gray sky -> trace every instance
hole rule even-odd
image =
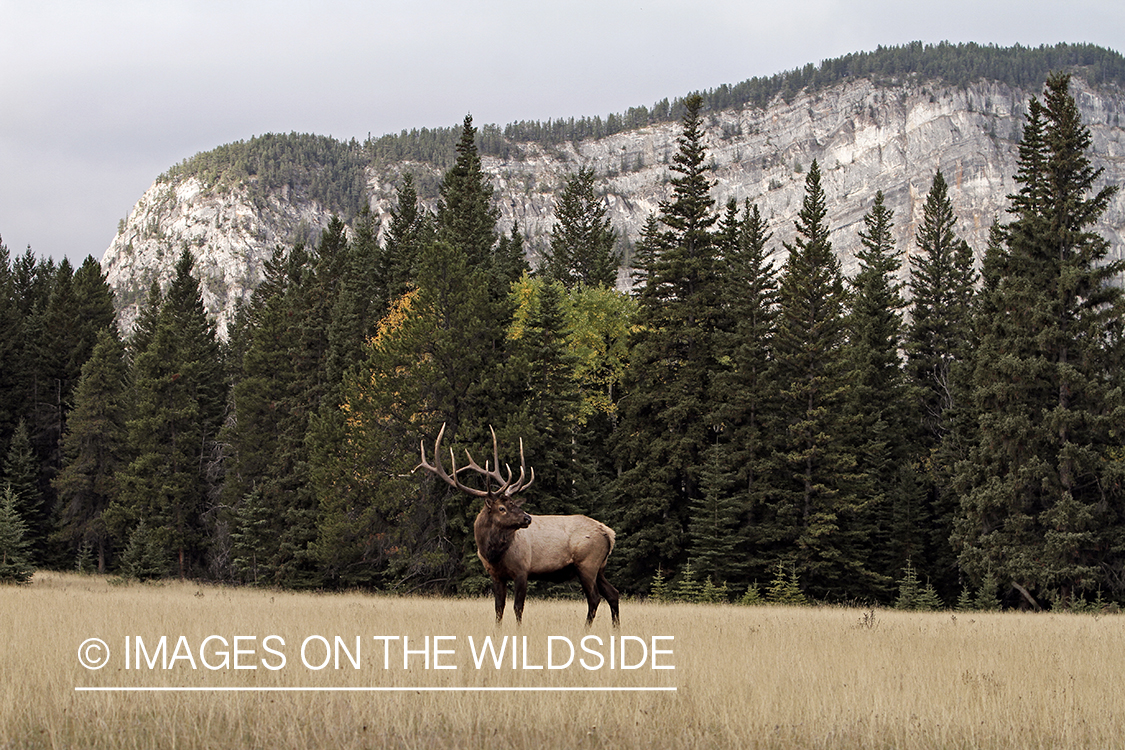
[[[1035,45],[1085,41],[1125,52],[1125,4],[1118,0],[1041,1],[789,0],[768,3],[743,0],[582,0],[542,3],[511,0],[396,0],[291,2],[181,1],[0,0],[0,236],[14,256],[30,245],[35,253],[80,262],[87,255],[101,257],[126,213],[160,172],[197,152],[267,132],[309,132],[347,139],[424,127],[456,126],[468,112],[477,124],[609,114],[693,91],[775,73],[851,52],[918,40]]]

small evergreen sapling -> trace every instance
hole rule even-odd
[[[6,484],[0,504],[0,582],[10,582],[21,584],[29,582],[35,570],[27,559],[27,542],[25,538],[27,528],[18,511],[16,494],[12,490],[10,486]]]

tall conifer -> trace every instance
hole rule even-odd
[[[849,371],[845,346],[845,292],[839,261],[833,252],[825,219],[827,212],[818,163],[814,160],[806,178],[806,193],[796,224],[797,234],[782,271],[779,290],[779,309],[776,346],[777,380],[780,393],[778,444],[770,477],[773,516],[763,522],[762,541],[771,545],[778,559],[792,564],[800,580],[817,597],[842,598],[873,583],[866,559],[867,545],[855,523],[860,507],[853,430],[848,418]]]
[[[861,268],[851,282],[851,302],[848,323],[851,377],[850,408],[855,413],[858,470],[863,476],[867,506],[861,513],[872,549],[871,568],[883,577],[884,585],[861,593],[886,596],[887,586],[909,560],[921,564],[924,558],[927,524],[923,487],[915,473],[913,403],[899,353],[904,333],[902,312],[906,305],[897,276],[902,252],[894,247],[892,215],[880,190],[864,220],[864,228],[860,230],[861,250],[856,254]]]
[[[617,236],[607,216],[608,207],[604,198],[595,193],[595,174],[593,168],[583,167],[568,177],[562,194],[556,202],[555,215],[557,222],[552,229],[549,248],[544,261],[544,272],[548,278],[560,281],[570,290],[578,285],[614,285],[617,277],[617,259],[614,252]]]
[[[60,534],[73,554],[83,545],[88,545],[96,552],[98,571],[104,574],[109,550],[109,538],[102,514],[117,495],[116,473],[124,464],[127,453],[126,406],[126,373],[124,348],[112,328],[105,328],[101,332],[93,353],[84,366],[63,443],[65,465],[54,483],[60,499]]]
[[[701,475],[705,452],[714,437],[715,424],[711,410],[711,391],[717,370],[715,333],[721,314],[719,303],[721,292],[712,227],[718,219],[710,191],[702,118],[702,98],[688,97],[677,154],[673,158],[672,198],[662,203],[659,219],[663,226],[660,249],[653,259],[651,277],[639,296],[638,320],[622,402],[616,457],[623,470],[616,484],[617,528],[621,534],[620,555],[631,585],[647,588],[649,576],[660,566],[676,568],[684,561],[688,515],[692,501],[701,497]]]
[[[1017,193],[1011,197],[1013,221],[1005,228],[1005,247],[990,257],[985,318],[979,321],[980,340],[973,377],[973,402],[978,418],[980,438],[955,475],[962,502],[956,532],[962,567],[976,583],[991,575],[1008,585],[1032,605],[1055,599],[1066,606],[1104,586],[1119,596],[1120,541],[1121,485],[1111,459],[1120,448],[1121,363],[1111,347],[1122,322],[1122,291],[1110,281],[1125,268],[1122,261],[1107,261],[1108,241],[1091,230],[1117,188],[1094,189],[1102,170],[1094,169],[1086,153],[1092,141],[1081,121],[1065,75],[1052,75],[1047,82],[1042,103],[1033,98],[1020,150]]]

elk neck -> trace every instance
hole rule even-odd
[[[475,537],[482,557],[491,565],[497,565],[502,559],[510,547],[519,528],[504,528],[490,519],[486,511],[482,510],[474,524]]]

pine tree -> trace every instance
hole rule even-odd
[[[905,562],[921,557],[927,543],[923,532],[927,527],[923,487],[914,473],[914,410],[899,354],[903,336],[902,310],[906,307],[896,275],[901,265],[900,252],[894,248],[892,216],[881,191],[876,194],[871,210],[864,216],[864,228],[859,233],[862,249],[857,253],[860,269],[851,282],[851,307],[848,320],[851,383],[849,408],[854,414],[856,433],[859,437],[856,468],[863,476],[867,506],[862,513],[862,522],[871,530],[866,534],[872,551],[870,567],[888,583]],[[890,592],[879,586],[855,594],[884,595]]]
[[[18,510],[16,497],[10,486],[4,485],[0,495],[0,582],[10,582],[21,584],[29,582],[34,572],[34,568],[28,558],[28,545],[24,537],[27,531],[27,526],[21,518]]]
[[[140,521],[145,519],[157,545],[176,557],[178,574],[183,578],[202,564],[207,535],[203,518],[216,498],[220,477],[214,477],[215,447],[226,403],[226,379],[213,323],[206,316],[197,279],[193,276],[194,260],[186,249],[177,263],[175,277],[162,304],[156,326],[146,347],[137,353],[132,372],[133,400],[128,429],[133,458],[119,473],[119,495],[105,511],[106,525],[119,541],[129,538]]]
[[[1121,487],[1109,457],[1119,446],[1121,364],[1112,342],[1122,323],[1122,291],[1110,281],[1125,268],[1122,261],[1106,261],[1109,243],[1089,228],[1105,211],[1115,186],[1092,193],[1101,171],[1093,168],[1086,153],[1090,146],[1090,132],[1083,127],[1065,75],[1052,75],[1046,85],[1043,103],[1032,99],[1020,151],[1019,191],[1011,197],[1013,221],[1005,228],[1005,247],[989,259],[983,318],[978,320],[980,343],[974,362],[972,397],[979,425],[979,439],[955,475],[962,511],[956,530],[962,568],[975,581],[1010,582],[1037,607],[1040,600],[1058,599],[1064,606],[1106,583],[1113,587],[1119,579],[1104,573],[1121,565],[1115,551],[1120,530]]]
[[[482,168],[476,144],[476,129],[472,126],[472,115],[465,115],[460,142],[456,146],[457,156],[454,166],[444,176],[439,192],[440,201],[437,213],[437,240],[447,243],[465,255],[469,269],[486,268],[490,263],[492,252],[497,242],[496,224],[499,213],[493,202],[493,188]]]
[[[914,238],[919,252],[911,258],[910,290],[912,299],[911,320],[906,340],[907,366],[922,425],[915,438],[919,464],[927,468],[923,480],[927,495],[924,512],[930,519],[927,525],[932,530],[925,553],[920,559],[950,596],[959,582],[956,560],[950,541],[958,501],[950,489],[953,463],[963,457],[950,453],[947,438],[956,420],[966,418],[965,366],[976,343],[972,324],[977,276],[970,247],[956,232],[956,219],[943,175],[939,170],[935,175],[923,209],[923,221]]]
[[[383,313],[393,300],[406,293],[413,285],[416,274],[417,261],[423,247],[431,241],[434,230],[433,217],[420,207],[412,173],[407,173],[398,191],[398,202],[396,207],[391,209],[391,221],[386,231],[381,272],[383,279],[381,294],[385,301]]]
[[[523,237],[520,231],[518,221],[514,221],[509,233],[501,236],[498,244],[492,256],[492,266],[490,276],[497,291],[507,294],[513,284],[519,281],[530,269],[523,246]]]
[[[123,577],[144,581],[161,578],[168,574],[168,552],[161,535],[149,527],[143,518],[130,534],[121,556],[120,569]]]
[[[771,236],[757,206],[746,202],[740,219],[735,214],[738,206],[731,200],[720,233],[720,252],[726,263],[722,294],[724,323],[716,338],[720,358],[729,364],[717,374],[713,401],[718,405],[716,421],[724,425],[723,438],[729,445],[729,464],[734,470],[731,500],[739,510],[737,554],[748,562],[748,572],[763,576],[768,574],[772,560],[759,549],[758,525],[767,504],[763,474],[769,470],[776,430],[774,422],[778,396],[773,369],[777,308],[777,272],[766,249]]]
[[[655,214],[650,214],[647,218],[637,242],[635,243],[630,261],[630,281],[636,295],[655,294],[655,275],[656,259],[663,245],[663,239],[660,222]]]
[[[745,557],[737,553],[740,540],[738,532],[743,518],[743,505],[741,496],[733,492],[733,472],[726,468],[727,452],[726,443],[716,443],[708,449],[706,462],[701,472],[701,497],[692,502],[688,529],[689,537],[689,564],[697,571],[708,576],[708,581],[715,580],[724,583],[741,579],[745,572]]]
[[[38,460],[37,482],[42,504],[37,513],[30,513],[23,518],[30,528],[33,559],[40,563],[61,564],[50,542],[57,499],[50,483],[62,467],[61,444],[73,391],[80,375],[82,353],[89,351],[80,319],[80,301],[76,290],[73,268],[65,257],[57,268],[45,306],[29,321],[25,330],[29,336],[29,349],[31,353],[31,408],[26,417],[34,454]]]
[[[954,362],[964,359],[970,340],[971,305],[976,277],[971,249],[955,232],[956,219],[943,175],[939,170],[935,175],[923,211],[923,222],[916,235],[919,253],[911,258],[911,277],[912,317],[907,343],[910,371],[920,390],[921,406],[926,433],[924,447],[929,450],[938,443],[947,428],[942,414],[952,406],[950,374]]]
[[[0,361],[6,364],[0,368],[0,451],[6,451],[6,443],[13,433],[22,413],[22,400],[21,375],[16,371],[23,339],[22,332],[24,320],[19,308],[8,249],[0,238]]]
[[[512,392],[518,407],[504,436],[509,444],[522,437],[529,456],[534,456],[537,489],[534,498],[534,513],[585,513],[591,510],[583,506],[579,488],[589,485],[577,475],[586,462],[581,460],[578,426],[582,398],[576,376],[577,358],[569,346],[570,327],[566,315],[566,291],[561,283],[525,277],[512,288],[517,312],[508,333],[509,343],[508,377],[513,378]]]
[[[64,467],[54,482],[60,501],[60,534],[69,549],[77,549],[86,544],[96,553],[98,573],[105,573],[109,539],[102,515],[117,493],[116,471],[124,465],[127,448],[125,351],[114,329],[107,327],[102,330],[92,355],[85,365],[75,395],[75,405],[70,415],[63,443]]]
[[[549,249],[545,254],[543,271],[548,278],[562,282],[568,290],[578,285],[615,285],[618,261],[614,251],[617,235],[606,215],[608,211],[605,199],[596,195],[594,186],[595,174],[593,169],[584,167],[569,176],[563,191],[556,204],[555,215],[557,222],[552,229]]]
[[[42,519],[44,502],[38,483],[39,463],[34,453],[26,423],[21,420],[17,425],[10,442],[3,464],[3,471],[0,477],[0,486],[9,487],[15,498],[17,512],[27,527],[23,537],[31,560],[36,560],[36,550],[42,550],[44,545],[39,526],[33,527],[27,523],[27,519]]]
[[[638,323],[631,350],[615,455],[623,470],[616,483],[614,502],[619,514],[614,520],[621,540],[618,553],[629,585],[643,587],[657,566],[682,562],[686,547],[687,522],[690,504],[701,496],[700,470],[714,433],[711,390],[717,369],[715,342],[721,290],[711,228],[718,218],[713,209],[703,136],[700,97],[688,97],[679,150],[673,160],[673,198],[661,204],[660,220],[665,228],[653,265],[652,276],[639,297]]]
[[[808,604],[808,600],[801,588],[799,577],[795,567],[786,568],[784,563],[778,562],[774,569],[774,577],[767,589],[766,600],[771,604],[798,606]]]
[[[806,179],[806,194],[796,223],[797,235],[784,266],[780,282],[776,354],[780,408],[779,442],[770,476],[771,515],[761,523],[760,538],[779,554],[796,548],[795,571],[815,596],[841,599],[877,582],[866,565],[869,550],[855,523],[860,508],[852,425],[848,417],[849,381],[844,318],[845,293],[840,267],[828,237],[825,200],[818,163],[813,161]]]
[[[334,452],[315,445],[313,479],[320,501],[317,536],[310,548],[331,584],[346,585],[370,582],[376,575],[393,587],[420,580],[436,580],[453,590],[474,578],[475,548],[470,526],[477,508],[470,508],[471,499],[429,478],[411,478],[408,471],[416,465],[418,441],[432,438],[444,422],[449,443],[461,440],[483,444],[490,424],[504,427],[514,408],[507,396],[505,332],[511,317],[508,274],[512,237],[499,254],[491,186],[481,168],[471,117],[466,117],[455,163],[442,180],[434,240],[424,244],[414,266],[416,287],[393,302],[358,367],[347,374],[341,396],[348,422],[341,450]]]

